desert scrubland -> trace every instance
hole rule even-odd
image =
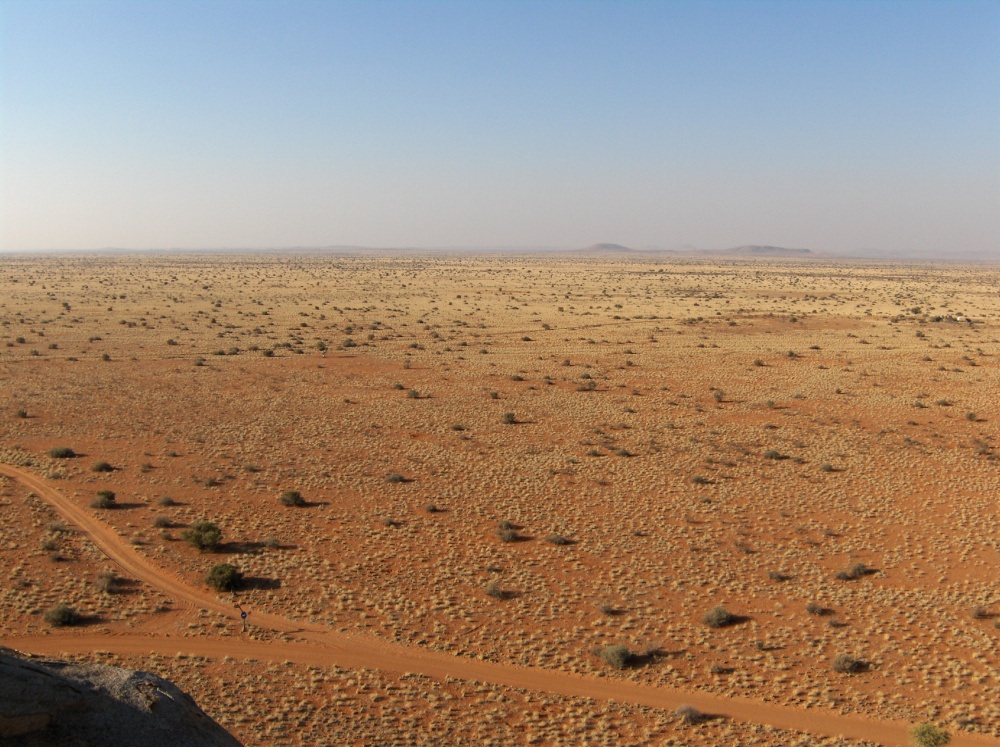
[[[245,577],[236,599],[251,611],[246,634],[236,620],[182,601],[124,572],[39,496],[11,477],[0,479],[0,643],[101,634],[108,644],[82,657],[156,671],[189,691],[207,712],[247,744],[862,744],[810,731],[809,713],[829,712],[864,719],[939,724],[953,733],[1000,739],[1000,512],[1000,267],[987,265],[697,259],[637,256],[148,254],[5,257],[0,264],[0,462],[28,471],[103,522],[158,568],[203,591],[209,568],[231,562]],[[241,658],[239,642],[295,639],[253,622],[257,613],[470,659],[792,706],[804,714],[797,732],[723,717],[688,724],[673,711],[415,673]],[[116,653],[114,639],[126,635],[228,641],[225,657]],[[200,519],[214,522],[224,534],[216,552],[200,552],[181,536]],[[77,611],[80,624],[56,628],[44,618],[57,603]],[[115,493],[111,508],[91,508],[101,490]],[[305,505],[283,505],[287,491],[298,491]]]

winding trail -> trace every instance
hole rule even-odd
[[[649,686],[621,679],[578,675],[561,671],[488,662],[403,645],[363,635],[334,632],[322,626],[290,620],[278,615],[254,612],[254,625],[285,633],[290,640],[266,642],[231,638],[186,637],[173,635],[61,634],[1,639],[0,645],[27,652],[48,655],[99,650],[120,654],[187,654],[215,658],[228,657],[266,661],[287,661],[316,666],[362,667],[404,673],[418,673],[441,679],[447,677],[556,694],[646,706],[669,711],[687,703],[704,712],[735,721],[761,724],[818,735],[862,739],[890,747],[907,746],[910,723],[872,719],[862,716],[772,704],[741,697],[724,697],[701,692]],[[40,478],[10,465],[0,465],[0,473],[27,486],[82,532],[122,570],[190,606],[238,619],[238,614],[230,603],[186,584],[181,578],[154,565],[93,513],[76,505]],[[1000,747],[1000,739],[957,732],[951,740],[952,747]]]

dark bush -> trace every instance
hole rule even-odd
[[[683,724],[692,725],[699,723],[705,719],[705,715],[698,709],[690,705],[681,705],[673,712]]]
[[[116,496],[114,492],[109,490],[102,490],[97,492],[97,498],[91,503],[91,507],[101,509],[110,509],[116,507]]]
[[[181,538],[196,547],[203,552],[214,551],[221,541],[222,533],[220,529],[213,523],[203,520],[197,522],[181,534]]]
[[[97,472],[105,473],[109,472],[113,472],[115,469],[111,464],[105,461],[99,461],[91,467],[92,471]]]
[[[65,604],[60,603],[49,609],[44,615],[44,620],[54,627],[71,626],[80,622],[81,618],[79,614],[72,608]]]
[[[110,572],[104,572],[98,575],[95,581],[95,585],[99,591],[108,594],[115,594],[118,590],[118,582],[114,574]]]
[[[62,446],[64,447],[54,447],[50,449],[48,453],[51,458],[63,459],[67,459],[76,457],[76,454],[72,448]]]
[[[239,585],[242,578],[242,574],[234,565],[227,563],[222,563],[214,566],[205,577],[206,584],[219,591],[230,591],[236,589]]]
[[[842,673],[856,673],[861,672],[867,669],[867,664],[862,660],[847,654],[839,654],[833,661],[833,667],[834,671]]]
[[[306,505],[306,502],[299,491],[285,491],[280,495],[279,500],[282,505],[289,506],[301,507]]]
[[[702,621],[711,628],[722,628],[735,622],[735,616],[730,613],[722,606],[717,606],[709,611],[703,616]]]
[[[626,668],[634,658],[634,654],[623,644],[611,644],[603,647],[598,650],[597,654],[600,659],[615,669],[621,670]]]
[[[918,725],[913,728],[910,733],[912,740],[917,747],[944,747],[951,742],[951,735],[946,731],[930,723],[925,722]]]

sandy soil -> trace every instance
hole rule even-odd
[[[165,256],[16,258],[3,264],[0,453],[12,478],[0,488],[0,560],[9,574],[0,639],[43,651],[190,654],[222,674],[194,682],[200,704],[250,745],[349,738],[347,727],[321,737],[302,726],[275,734],[292,716],[272,709],[241,719],[226,695],[226,666],[255,682],[264,666],[241,663],[250,645],[297,683],[313,683],[299,700],[313,710],[336,698],[330,666],[373,669],[365,688],[393,704],[356,743],[435,743],[437,728],[406,704],[422,690],[482,714],[482,719],[445,719],[474,742],[496,721],[495,693],[544,714],[498,730],[494,737],[555,744],[593,738],[675,744],[793,744],[796,732],[903,745],[908,724],[932,720],[971,744],[1000,738],[1000,707],[996,704],[998,617],[996,402],[1000,272],[994,267],[867,265],[558,258]],[[222,559],[240,566],[249,582],[238,598],[251,609],[251,633],[241,634],[230,602],[204,587],[205,571]],[[219,554],[202,554],[178,539],[184,527],[203,517],[217,522],[226,534]],[[82,611],[85,625],[55,634],[41,616],[56,601]],[[611,668],[593,652],[615,642],[641,655],[622,671]],[[681,701],[728,718],[684,726],[672,712]],[[701,617],[718,604],[736,615],[735,624],[713,629]],[[844,675],[831,668],[838,653],[865,661],[866,671]],[[100,592],[93,580],[110,570],[121,579],[117,594]],[[100,489],[116,491],[117,509],[89,507]],[[288,489],[300,490],[308,505],[286,508],[277,497]],[[165,676],[182,677],[187,659],[169,658]],[[69,446],[81,457],[51,458],[55,446]],[[471,693],[467,680],[481,681],[488,692]],[[870,571],[837,577],[860,562]]]

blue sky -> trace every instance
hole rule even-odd
[[[0,250],[313,246],[583,246],[600,240],[640,246],[720,248],[758,242],[843,252],[866,250],[1000,254],[1000,2],[710,2],[69,2],[0,0]]]

